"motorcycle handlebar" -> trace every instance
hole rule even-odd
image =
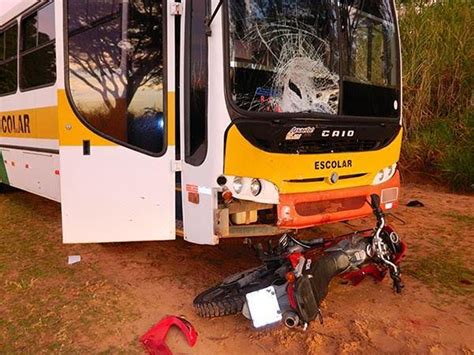
[[[371,197],[371,206],[376,217],[379,219],[383,217],[383,212],[380,205],[381,204],[380,200],[380,196],[376,194],[372,194]]]

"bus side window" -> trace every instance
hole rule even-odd
[[[49,4],[34,13],[29,15],[21,20],[21,36],[20,59],[20,90],[28,90],[51,85],[55,83],[56,79],[56,64],[55,41],[55,25],[54,2],[50,2]]]
[[[207,88],[208,82],[208,39],[206,33],[205,18],[208,12],[208,0],[193,0],[191,3],[191,11],[188,12],[186,38],[186,74],[185,78],[186,102],[185,112],[186,162],[195,166],[201,165],[205,160],[207,153],[207,102],[208,92]]]
[[[3,95],[15,93],[17,89],[17,41],[18,27],[16,23],[0,33],[0,95]]]

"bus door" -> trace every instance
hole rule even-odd
[[[212,26],[212,36],[208,31],[205,20],[218,6],[220,0],[185,0],[181,23],[185,31],[181,31],[181,58],[182,64],[181,86],[182,90],[181,101],[181,112],[182,192],[182,200],[184,223],[184,239],[195,244],[215,245],[219,243],[219,238],[216,234],[215,226],[219,187],[216,179],[223,174],[224,142],[225,132],[230,122],[226,115],[223,78],[224,78],[222,30],[221,13],[216,16]]]
[[[171,2],[164,0],[97,0],[81,1],[69,0],[58,3],[57,15],[65,14],[64,23],[57,26],[65,31],[59,34],[65,44],[64,58],[58,57],[59,67],[64,63],[65,72],[64,89],[59,91],[60,173],[64,243],[74,243],[170,240],[175,238],[175,94],[174,64],[175,60],[174,18],[169,11]]]

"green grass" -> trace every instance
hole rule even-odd
[[[474,139],[474,113],[469,113],[457,118],[446,118],[435,120],[428,122],[424,128],[420,129],[406,142],[403,161],[406,169],[416,169],[423,170],[425,174],[429,174],[437,181],[451,186],[456,191],[469,191],[473,189],[474,179]]]
[[[428,257],[420,258],[407,264],[404,271],[426,284],[441,292],[467,296],[474,294],[474,271],[465,267],[461,259],[454,255],[443,253],[444,254],[431,255]]]
[[[428,173],[435,179],[457,191],[472,191],[474,182],[474,113],[473,109],[474,65],[474,38],[472,34],[474,30],[474,6],[472,1],[452,0],[441,0],[432,5],[426,5],[429,1],[418,0],[416,1],[400,1],[400,20],[404,69],[404,121],[406,138],[402,155],[402,168],[407,171]]]

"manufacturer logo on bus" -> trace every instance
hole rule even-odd
[[[305,135],[311,135],[315,132],[316,128],[314,127],[294,127],[287,133],[286,138],[286,140],[299,140]]]
[[[355,133],[355,131],[353,130],[323,130],[322,133],[322,137],[345,138],[343,137],[354,137]]]
[[[329,180],[332,184],[336,184],[339,180],[339,175],[335,172],[334,172],[330,175]]]

